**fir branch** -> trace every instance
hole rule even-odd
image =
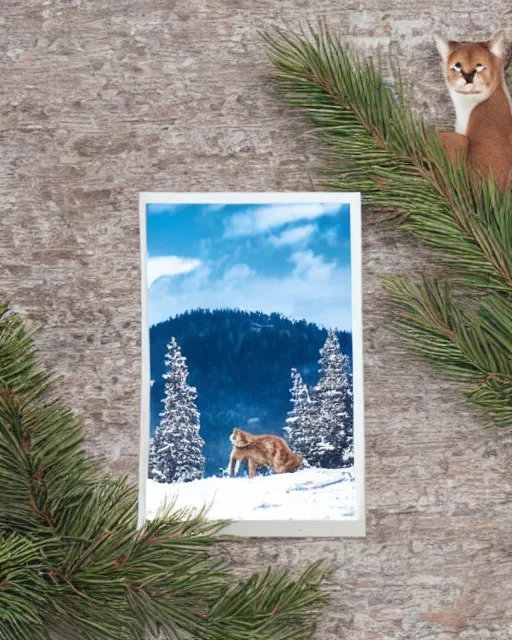
[[[362,191],[363,203],[376,207],[434,250],[434,257],[450,286],[425,279],[422,285],[415,285],[404,278],[391,280],[387,286],[393,303],[394,327],[412,349],[440,371],[464,383],[471,404],[497,426],[512,426],[511,394],[510,303],[512,292],[512,192],[500,195],[492,178],[476,181],[464,164],[453,165],[446,155],[435,132],[408,110],[400,80],[397,87],[387,84],[373,61],[362,61],[330,32],[324,24],[295,32],[275,28],[263,33],[269,57],[276,69],[275,80],[284,100],[303,114],[312,125],[312,130],[327,146],[328,167],[320,171],[326,188],[344,191]]]
[[[38,615],[38,610],[48,606],[48,594],[45,583],[39,574],[40,558],[39,550],[28,540],[15,534],[11,534],[6,537],[0,536],[0,640],[11,640],[18,637],[30,637],[35,640],[46,638],[46,634],[41,619]]]
[[[206,520],[204,516],[168,507],[137,531],[137,489],[126,480],[103,477],[97,466],[81,452],[83,432],[71,412],[48,395],[54,380],[39,369],[32,338],[19,317],[3,306],[0,310],[0,509],[0,640],[135,640],[159,639],[220,640],[276,640],[311,638],[314,616],[328,596],[321,586],[328,572],[325,567],[315,564],[294,580],[287,573],[267,572],[242,581],[233,578],[224,560],[216,555],[214,546],[225,523]]]
[[[463,389],[471,405],[494,422],[503,426],[512,426],[512,300],[502,295],[493,294],[484,298],[476,311],[464,309],[455,299],[446,280],[430,280],[425,277],[421,286],[405,278],[395,277],[388,279],[385,286],[391,301],[392,326],[408,345],[410,350],[420,355],[437,370],[450,376],[463,384]]]

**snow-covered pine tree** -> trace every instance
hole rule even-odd
[[[352,466],[354,463],[354,425],[353,402],[353,380],[352,373],[350,370],[348,357],[344,355],[344,368],[348,382],[348,386],[346,400],[347,419],[345,423],[345,445],[342,456],[344,466]]]
[[[348,466],[353,463],[353,447],[352,392],[350,386],[348,357],[341,353],[339,341],[335,329],[331,328],[328,332],[328,336],[324,345],[320,351],[319,370],[319,380],[314,389],[318,410],[315,427],[319,441],[315,463],[324,468],[336,468]]]
[[[160,414],[161,419],[150,444],[149,477],[160,483],[184,482],[202,478],[204,474],[205,459],[203,453],[204,441],[199,434],[200,416],[195,403],[197,396],[197,390],[186,383],[189,375],[186,359],[182,354],[174,336],[170,342],[165,358],[167,370],[163,376],[165,380],[164,410]]]
[[[308,387],[303,381],[301,374],[294,368],[292,368],[291,375],[293,383],[290,391],[291,397],[292,408],[288,415],[284,429],[287,435],[290,446],[294,452],[299,453],[308,464],[314,464],[314,461],[310,459],[318,447],[318,443],[315,437],[315,430],[312,423],[315,412],[315,404]]]

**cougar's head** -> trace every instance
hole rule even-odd
[[[446,81],[451,91],[470,97],[474,96],[475,100],[479,102],[487,99],[503,81],[504,66],[509,54],[509,49],[504,32],[500,31],[493,36],[488,42],[460,42],[447,39],[437,32],[433,35],[444,65]]]
[[[249,440],[245,432],[235,427],[230,437],[231,444],[237,447],[244,447],[249,444]]]

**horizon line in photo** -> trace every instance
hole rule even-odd
[[[218,307],[214,308],[200,307],[196,307],[182,311],[166,318],[154,324],[150,324],[149,327],[151,329],[165,323],[179,318],[188,314],[192,314],[196,312],[215,313],[231,312],[251,314],[260,314],[269,317],[276,314],[281,318],[289,321],[293,323],[304,323],[314,325],[321,330],[327,331],[330,329],[334,329],[339,332],[351,334],[351,330],[342,329],[335,325],[323,325],[313,321],[308,320],[303,317],[293,317],[277,311],[268,313],[258,309],[244,309],[229,307]],[[260,327],[263,328],[270,328],[270,325]]]

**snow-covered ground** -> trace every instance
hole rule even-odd
[[[261,476],[251,479],[247,477],[225,478],[212,477],[185,483],[160,484],[148,479],[147,490],[147,518],[152,519],[162,504],[176,497],[176,508],[189,507],[200,509],[207,505],[211,505],[207,515],[211,519],[249,520],[336,520],[355,515],[355,486],[353,469],[322,469],[310,468],[291,473]]]

